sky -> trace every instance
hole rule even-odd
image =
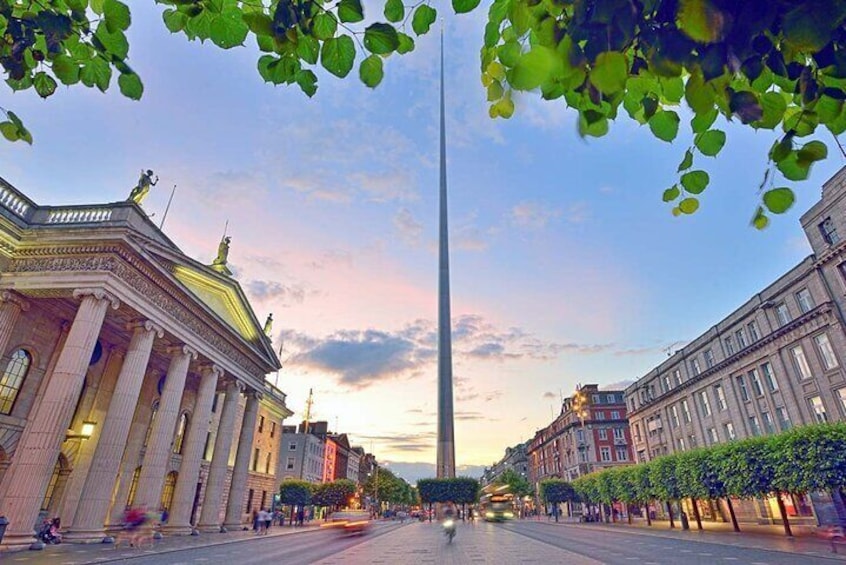
[[[116,85],[106,94],[79,87],[61,88],[46,102],[33,94],[0,90],[0,106],[18,113],[35,136],[34,145],[0,143],[0,175],[39,204],[101,203],[126,199],[141,170],[151,168],[161,180],[142,206],[159,223],[174,184],[177,188],[163,230],[188,255],[210,264],[226,224],[232,238],[229,263],[261,320],[274,313],[274,342],[282,351],[283,370],[270,377],[286,394],[296,422],[303,416],[309,389],[314,391],[313,420],[323,420],[397,469],[434,469],[437,397],[438,34],[418,38],[415,52],[386,60],[384,82],[374,91],[363,86],[354,72],[344,81],[317,70],[320,88],[311,100],[294,87],[265,85],[256,69],[257,51],[252,45],[227,51],[169,34],[161,22],[162,6],[132,2],[130,63],[146,84],[141,102],[121,98]],[[774,132],[754,132],[719,120],[729,137],[720,157],[697,159],[712,177],[697,214],[675,219],[660,195],[676,181],[676,168],[692,138],[685,130],[673,144],[662,143],[622,113],[605,138],[582,140],[575,131],[575,112],[532,93],[519,95],[513,119],[491,121],[478,71],[485,13],[446,17],[446,84],[456,456],[458,471],[473,475],[503,456],[505,448],[530,438],[559,412],[561,395],[571,395],[578,383],[610,386],[639,378],[666,358],[667,352],[698,336],[811,252],[797,219],[819,198],[821,184],[845,164],[835,147],[806,182],[796,184],[797,204],[761,233],[750,226]]]

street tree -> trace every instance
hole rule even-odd
[[[297,506],[303,507],[311,503],[311,499],[313,484],[304,481],[293,479],[285,479],[280,486],[280,503],[290,506],[291,520],[293,524],[294,508]]]
[[[657,499],[665,501],[668,512],[670,528],[674,528],[673,502],[681,499],[681,494],[676,473],[676,467],[677,455],[666,455],[649,462],[648,466],[652,487]]]
[[[532,494],[533,490],[531,485],[525,477],[513,469],[507,469],[493,481],[493,485],[507,485],[509,492],[516,497],[521,498]]]
[[[846,3],[841,0],[590,0],[555,2],[530,0],[495,0],[489,5],[480,54],[482,87],[486,88],[492,118],[510,118],[515,110],[515,93],[524,91],[575,110],[580,136],[604,136],[623,114],[645,127],[658,139],[671,143],[682,131],[682,116],[692,115],[687,128],[694,140],[682,153],[675,182],[661,194],[675,215],[694,213],[711,178],[701,162],[719,154],[727,143],[726,133],[717,123],[718,117],[757,130],[771,130],[772,141],[758,190],[761,198],[751,221],[758,229],[767,226],[770,215],[786,212],[796,199],[790,183],[807,179],[812,164],[828,157],[828,146],[814,136],[826,129],[842,153],[837,136],[846,130],[846,32]],[[256,70],[267,83],[296,85],[310,97],[318,87],[317,66],[340,79],[349,76],[358,62],[358,76],[367,87],[375,87],[383,80],[385,60],[414,51],[416,37],[429,33],[438,11],[426,1],[406,5],[402,0],[379,1],[380,13],[366,15],[362,0],[269,0],[261,3],[238,0],[161,0],[163,25],[171,32],[227,50],[253,41],[261,51]],[[119,0],[53,0],[35,3],[0,0],[0,62],[12,91],[32,89],[46,99],[62,84],[109,90],[115,76],[121,94],[139,100],[145,91],[140,75],[128,64],[129,46],[126,33],[132,22],[129,6]],[[7,140],[32,142],[32,136],[16,113],[4,108],[0,131]],[[459,14],[477,10],[481,0],[452,0],[452,9]]]
[[[565,502],[571,503],[575,501],[576,493],[572,484],[562,479],[548,479],[540,481],[540,496],[546,505],[552,505],[554,518],[557,523],[559,518],[558,505]]]

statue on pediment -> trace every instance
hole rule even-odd
[[[272,337],[273,314],[269,313],[267,318],[265,322],[263,330],[266,336]]]
[[[153,181],[153,170],[142,170],[138,183],[132,190],[129,196],[128,200],[140,205],[150,191],[151,187],[156,185],[159,179],[157,175]]]
[[[227,265],[231,236],[223,236],[219,244],[217,256],[213,261],[210,267],[220,273],[230,276],[232,274]]]

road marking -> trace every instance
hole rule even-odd
[[[724,557],[723,560],[736,561],[740,559],[736,557]]]
[[[705,552],[701,552],[697,554],[700,556],[714,556],[712,555],[714,554]]]

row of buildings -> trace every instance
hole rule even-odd
[[[556,477],[571,480],[587,472],[615,465],[646,462],[659,456],[743,438],[772,434],[800,425],[846,420],[846,316],[846,167],[824,184],[821,199],[800,218],[813,253],[741,306],[623,390],[601,390],[594,385],[583,387],[563,402],[560,414],[552,423],[536,433],[525,449],[530,481],[536,485],[545,478]],[[826,523],[837,517],[830,496],[824,492],[804,495],[782,495],[789,518],[800,523]],[[772,523],[781,519],[776,499],[734,502],[740,521]],[[705,518],[722,519],[726,508],[704,502],[699,510]]]
[[[270,340],[272,318],[261,324],[228,267],[229,239],[224,238],[211,265],[188,257],[155,225],[141,207],[146,185],[141,181],[127,201],[91,206],[41,206],[0,178],[0,515],[8,520],[0,551],[24,548],[33,542],[33,530],[45,517],[60,517],[66,541],[99,542],[122,523],[126,507],[141,507],[169,514],[164,533],[185,534],[241,527],[253,510],[270,507],[281,480],[297,468],[299,435],[283,424],[292,414],[284,393],[266,379],[282,367]],[[321,468],[312,475],[310,463],[297,474],[314,482],[355,475],[363,460],[373,462],[373,457],[349,446],[346,436],[329,434],[324,428],[318,447],[304,446],[319,456]]]

